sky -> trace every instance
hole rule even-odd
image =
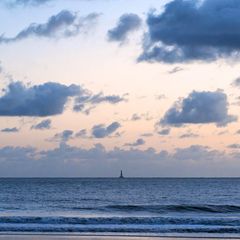
[[[240,177],[240,128],[239,124],[240,86],[240,18],[240,0],[132,0],[131,2],[124,0],[2,0],[0,4],[0,87],[0,177],[114,177],[119,175],[121,168],[128,177]]]

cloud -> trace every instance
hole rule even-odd
[[[135,113],[133,114],[130,120],[133,121],[145,120],[148,121],[153,119],[153,117],[149,116],[149,113],[148,112],[146,113],[139,114]]]
[[[141,134],[141,137],[152,137],[153,135],[153,133],[145,133]]]
[[[0,148],[0,164],[5,161],[8,163],[18,163],[22,164],[23,162],[27,163],[30,161],[34,161],[37,153],[37,151],[35,148],[29,147],[19,147],[5,146],[7,147]]]
[[[19,132],[19,129],[15,127],[11,128],[5,128],[0,131],[3,132],[8,133]]]
[[[50,38],[57,39],[72,37],[77,35],[82,32],[86,32],[89,28],[96,20],[98,18],[99,14],[94,13],[90,14],[85,17],[79,17],[77,13],[74,13],[67,10],[63,10],[57,14],[50,17],[46,23],[39,24],[35,23],[30,24],[30,25],[21,31],[14,37],[6,37],[3,35],[0,36],[0,43],[10,43],[26,39],[30,37]]]
[[[171,130],[170,128],[166,128],[164,129],[163,129],[159,131],[158,132],[159,135],[169,135],[169,134]]]
[[[87,138],[87,130],[86,129],[82,129],[76,133],[75,136],[77,138]]]
[[[169,74],[173,74],[179,72],[179,71],[183,71],[184,69],[180,67],[179,68],[178,66],[173,68],[169,71],[168,72]]]
[[[237,78],[233,81],[231,85],[235,87],[240,88],[240,77]]]
[[[145,35],[146,35],[143,47],[143,52],[139,58],[139,61],[158,62],[174,63],[179,62],[188,62],[196,60],[207,61],[213,61],[219,58],[232,57],[238,57],[240,48],[240,28],[239,30],[240,21],[239,17],[240,13],[240,1],[232,0],[207,0],[203,1],[187,0],[174,0],[166,4],[164,10],[159,14],[153,11],[148,14],[147,21],[148,30]]]
[[[47,120],[44,120],[35,125],[32,126],[31,129],[41,130],[50,129],[51,127],[51,120],[49,119],[45,119]]]
[[[231,144],[226,147],[230,148],[235,149],[240,149],[240,144],[238,144],[234,143],[236,144]]]
[[[70,97],[77,96],[85,91],[78,86],[73,84],[68,86],[61,84],[52,82],[48,82],[40,85],[35,85],[31,87],[26,86],[20,82],[11,82],[4,91],[4,95],[0,97],[0,116],[41,116],[39,117],[61,114],[64,110],[65,105]]]
[[[132,115],[131,120],[132,121],[137,121],[142,119],[142,117],[136,113]]]
[[[71,130],[65,130],[61,132],[54,135],[55,136],[51,139],[49,140],[51,141],[55,141],[63,143],[65,143],[70,139],[73,137],[74,132]]]
[[[124,149],[116,147],[108,151],[102,144],[97,144],[92,147],[88,148],[70,146],[62,142],[59,146],[53,149],[42,151],[29,147],[11,147],[11,146],[0,148],[0,175],[3,177],[79,177],[93,177],[102,176],[109,177],[118,176],[120,169],[124,169],[126,176],[147,176],[151,177],[168,176],[183,176],[187,177],[198,176],[236,176],[239,172],[239,154],[235,153],[227,154],[225,152],[217,151],[201,145],[193,145],[188,147],[175,149],[172,153],[164,150],[158,152],[152,148],[141,150],[136,148]]]
[[[116,104],[117,102],[126,101],[123,98],[116,95],[111,95],[107,96],[101,95],[95,95],[90,91],[81,87],[81,86],[73,84],[69,85],[69,86],[54,82],[48,82],[43,84],[30,86],[25,85],[21,82],[11,82],[4,90],[3,88],[3,93],[0,97],[0,116],[19,116],[40,117],[51,116],[55,115],[62,114],[69,99],[74,99],[74,105],[73,110],[79,112],[86,113],[90,111],[89,109],[94,108],[98,105],[107,102],[111,104]],[[48,125],[49,120],[40,125]]]
[[[38,6],[46,3],[51,1],[53,0],[3,0],[7,6],[13,7],[20,6]]]
[[[141,138],[137,139],[135,142],[131,143],[127,143],[123,146],[128,146],[133,147],[140,146],[145,144],[145,140],[144,140]]]
[[[225,131],[220,131],[218,134],[219,136],[224,135],[230,132],[227,130],[223,130]]]
[[[114,122],[109,125],[107,126],[103,125],[105,124],[95,125],[92,129],[92,136],[96,138],[103,138],[107,137],[113,133],[119,128],[122,126],[117,122]]]
[[[161,95],[157,95],[155,96],[157,100],[167,99],[165,98],[167,97],[163,94],[159,94]]]
[[[139,29],[141,25],[142,21],[140,17],[138,15],[130,13],[131,14],[123,14],[119,19],[116,26],[113,29],[109,30],[107,34],[108,38],[109,41],[113,41],[123,43],[126,41],[130,33]]]
[[[94,95],[89,99],[89,103],[90,102],[93,104],[103,103],[107,103],[116,104],[123,101],[127,101],[126,100],[124,97],[124,96],[113,95],[109,95],[105,96],[103,93],[99,93],[99,94]]]
[[[113,105],[118,103],[127,101],[125,97],[125,95],[121,96],[117,95],[105,95],[102,93],[95,94],[95,95],[89,92],[83,96],[80,96],[76,98],[75,99],[74,107],[74,111],[78,112],[83,110],[83,109],[86,104],[90,104],[92,106],[84,113],[88,114],[95,106],[99,104],[106,103],[113,104]]]
[[[185,133],[179,136],[180,139],[189,138],[196,138],[200,136],[197,134],[193,134],[195,133],[187,132],[189,133]]]
[[[190,147],[182,148],[177,148],[174,154],[173,153],[173,158],[177,160],[184,161],[204,161],[202,160],[209,161],[213,161],[218,159],[223,159],[224,154],[216,150],[211,150],[209,147],[200,145],[191,145]]]
[[[237,130],[235,134],[240,134],[240,129],[238,130]]]
[[[209,91],[201,91],[203,92],[192,91],[186,98],[178,100],[165,114],[163,118],[159,121],[161,125],[167,125],[180,126],[184,124],[203,124],[214,123],[218,126],[224,126],[231,122],[237,121],[237,116],[229,115],[228,112],[228,105],[227,98],[226,94],[220,91],[211,92]]]

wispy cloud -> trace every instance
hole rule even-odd
[[[30,37],[49,38],[56,39],[67,38],[71,37],[76,36],[81,33],[84,33],[95,23],[99,16],[100,15],[96,13],[92,13],[84,17],[79,17],[76,12],[71,12],[67,10],[63,10],[57,14],[50,17],[46,23],[33,23],[21,31],[13,37],[6,37],[3,33],[0,37],[0,43],[10,43],[15,42],[26,39]]]
[[[34,125],[32,125],[31,129],[40,130],[50,129],[51,127],[51,120],[49,119],[45,119],[47,120],[44,120]]]
[[[19,132],[19,129],[15,127],[11,128],[5,128],[1,130],[1,132],[10,133]]]
[[[24,6],[24,7],[29,6],[37,6],[45,4],[54,0],[2,0],[3,3],[7,6],[11,7]]]

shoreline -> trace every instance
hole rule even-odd
[[[11,233],[5,232],[7,233],[0,233],[0,239],[12,240],[16,239],[21,240],[49,240],[53,239],[53,240],[57,239],[64,240],[85,240],[83,239],[90,240],[135,240],[139,239],[144,240],[172,240],[176,239],[183,240],[192,240],[190,239],[197,240],[205,239],[209,240],[224,239],[224,240],[229,239],[238,239],[240,240],[240,237],[228,236],[158,236],[136,235],[104,235],[99,234],[97,235],[89,234],[85,234],[63,233],[29,233],[21,232]]]

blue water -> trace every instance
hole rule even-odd
[[[0,179],[0,232],[65,232],[79,233],[128,235],[193,236],[240,236],[240,179],[170,179],[164,178],[146,179],[142,178],[136,179],[86,179]]]

